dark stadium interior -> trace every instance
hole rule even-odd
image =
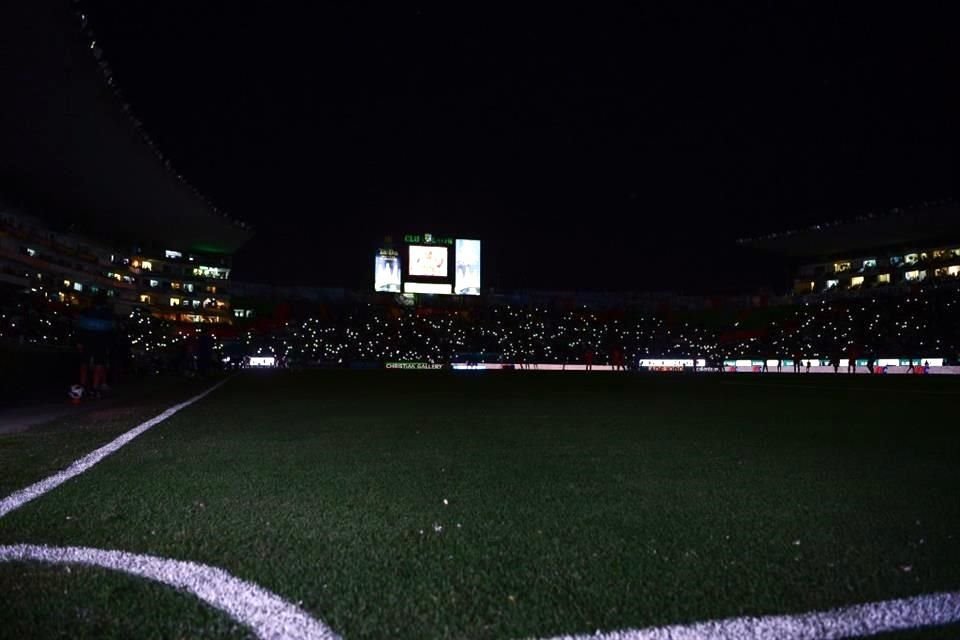
[[[501,9],[398,3],[376,9],[347,5],[248,11],[228,2],[107,3],[90,0],[73,5],[85,12],[116,86],[173,168],[225,212],[256,227],[257,233],[238,256],[237,275],[248,281],[365,287],[368,244],[397,225],[484,237],[491,248],[485,279],[496,288],[633,289],[708,293],[782,284],[784,272],[739,249],[734,240],[955,196],[956,90],[950,82],[959,52],[946,24],[933,10],[820,6],[719,8],[708,3],[602,11]],[[10,70],[39,62],[51,67],[49,42],[79,35],[65,14],[45,20],[37,14],[66,3],[38,2],[15,7],[33,27],[8,29]],[[61,156],[31,140],[35,128],[22,127],[35,94],[18,74],[4,118],[8,168]],[[69,109],[110,91],[80,77],[57,90],[78,92],[51,119],[73,118]],[[32,167],[32,194],[50,197],[45,174]],[[96,63],[88,57],[71,66],[71,73],[91,75]],[[85,123],[74,128],[77,137],[104,127]],[[124,179],[118,195],[136,189],[137,179]],[[111,175],[129,176],[111,165]]]
[[[668,3],[623,8],[393,3],[246,4],[193,1],[31,0],[0,5],[0,637],[427,638],[683,638],[960,637],[960,484],[955,400],[960,372],[960,205],[957,192],[960,53],[951,16],[933,6]]]

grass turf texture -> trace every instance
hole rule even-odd
[[[904,377],[641,376],[567,373],[452,374],[389,372],[279,372],[246,374],[150,431],[84,475],[0,520],[0,542],[91,546],[193,560],[217,566],[302,605],[346,637],[524,637],[680,623],[732,616],[799,612],[960,588],[960,478],[956,470],[960,440],[954,417],[959,388],[953,380]],[[0,566],[0,591],[10,595],[0,611],[0,630],[20,613],[38,607],[36,590],[10,591],[9,584],[33,583],[34,566]],[[63,575],[43,599],[44,618],[73,619],[76,603],[58,603]],[[117,620],[137,621],[153,604],[153,598],[133,598],[109,606]],[[204,621],[194,605],[168,612],[190,628],[228,630]],[[885,636],[891,638],[956,637],[957,627]]]
[[[0,498],[42,479],[68,466],[77,459],[103,445],[142,422],[160,413],[169,407],[209,388],[215,380],[168,376],[132,381],[99,400],[88,398],[72,413],[45,424],[31,427],[26,431],[10,434],[0,434]],[[62,395],[63,404],[68,405],[65,391]]]
[[[72,566],[53,566],[36,563],[0,564],[0,590],[4,595],[4,602],[0,609],[0,637],[21,639],[36,638],[190,638],[206,637],[229,638],[251,638],[249,631],[218,611],[206,606],[197,599],[162,585],[100,569]]]

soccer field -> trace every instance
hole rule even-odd
[[[252,637],[254,630],[228,606],[249,612],[271,594],[317,625],[314,637],[326,629],[346,638],[536,638],[688,624],[736,617],[802,614],[895,599],[960,591],[960,387],[952,378],[899,376],[630,375],[603,372],[246,371],[151,428],[89,469],[0,517],[0,546],[8,556],[0,565],[0,637]],[[101,429],[60,427],[0,437],[0,498],[35,483],[148,418],[140,410]],[[63,564],[47,548],[77,547],[157,557],[160,575],[187,569],[158,560],[188,561],[223,571],[225,596],[247,588],[245,604],[213,607],[181,589],[72,557]],[[960,638],[960,624],[885,634],[884,638]],[[95,563],[136,561],[103,553]],[[205,389],[197,385],[160,410]]]

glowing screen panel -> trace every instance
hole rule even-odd
[[[479,295],[481,284],[481,244],[480,240],[456,239],[456,256],[454,293],[458,295]]]
[[[404,293],[413,293],[436,294],[447,295],[451,294],[451,284],[436,283],[404,282]]]
[[[399,293],[401,290],[401,273],[399,256],[387,255],[378,255],[375,259],[375,291],[382,292],[394,292]]]
[[[448,277],[448,247],[432,246],[410,245],[409,250],[409,275],[414,276],[441,277]]]

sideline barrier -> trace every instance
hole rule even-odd
[[[540,371],[586,371],[588,366],[581,364],[527,363],[474,363],[458,362],[451,365],[454,370],[465,371],[505,370]],[[931,366],[926,374],[914,373],[918,370],[922,372],[922,367],[915,367],[915,372],[910,372],[908,366],[886,366],[886,374],[877,372],[872,375],[960,375],[960,366]],[[794,373],[792,366],[785,366],[778,372],[774,366],[764,373],[760,365],[725,366],[726,373],[755,373],[759,375],[806,375],[806,368],[801,369],[801,374]],[[832,366],[810,366],[809,374],[851,375],[871,375],[865,366],[857,366],[855,374],[848,374],[846,364],[843,364],[836,374]],[[653,366],[627,372],[629,373],[644,372],[694,372],[692,367],[680,367]],[[610,365],[591,365],[591,371],[614,371],[614,367]],[[710,368],[698,367],[697,372],[713,373],[717,370]],[[427,367],[414,367],[403,367],[405,369],[422,369]],[[434,370],[440,366],[433,366]]]

